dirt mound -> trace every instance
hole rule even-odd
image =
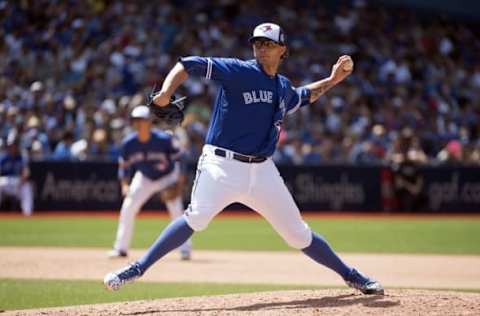
[[[387,290],[385,296],[368,296],[355,293],[351,290],[339,290],[290,291],[210,296],[127,302],[110,304],[88,305],[56,308],[7,312],[1,315],[78,315],[192,315],[200,316],[207,315],[314,315],[480,315],[480,293],[447,292],[439,291],[413,290]]]

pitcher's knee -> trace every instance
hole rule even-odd
[[[297,249],[302,249],[307,247],[311,244],[312,240],[312,233],[309,227],[307,226],[306,228],[290,232],[286,235],[284,237],[285,240],[290,247]]]
[[[194,210],[190,205],[185,212],[184,215],[187,222],[190,227],[196,232],[201,231],[207,228],[211,220],[210,216],[205,215],[205,212],[202,212],[197,209]]]

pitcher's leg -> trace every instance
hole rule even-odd
[[[218,184],[219,179],[215,175],[223,166],[207,164],[203,155],[199,160],[197,174],[193,185],[191,197],[191,202],[185,214],[171,222],[147,252],[138,262],[139,269],[144,273],[150,266],[169,252],[184,243],[190,238],[194,231],[199,231],[206,228],[213,217],[221,211],[229,204],[234,201],[236,192],[224,186]]]
[[[191,201],[185,212],[185,217],[188,224],[196,231],[200,231],[206,229],[211,220],[227,206],[232,203],[238,200],[242,179],[240,178],[236,181],[232,181],[231,174],[236,171],[229,161],[219,161],[210,155],[204,153],[199,160],[199,167],[194,182],[192,186]]]
[[[228,164],[224,164],[217,159],[213,159],[209,162],[204,153],[199,160],[197,174],[192,190],[191,203],[184,215],[171,222],[143,257],[137,262],[118,271],[106,275],[104,279],[104,283],[107,288],[111,290],[118,290],[121,285],[132,281],[140,276],[153,264],[169,252],[179,246],[190,238],[194,231],[199,231],[206,228],[213,217],[229,204],[237,200],[239,190],[237,182],[231,182],[228,176],[229,172]]]
[[[252,207],[264,217],[291,247],[301,250],[315,261],[324,265],[338,273],[344,278],[350,273],[351,269],[338,257],[325,240],[318,235],[313,233],[306,222],[305,223],[296,204],[274,165],[265,165],[258,173],[257,185],[252,189],[252,193],[247,204]]]
[[[312,231],[312,241],[308,247],[301,249],[303,253],[304,253],[316,262],[328,267],[336,272],[345,280],[352,271],[352,268],[345,264],[337,255],[332,249],[325,239],[321,236]]]
[[[262,168],[258,173],[258,178],[255,185],[251,190],[250,196],[245,197],[244,203],[262,215],[273,227],[287,243],[290,246],[297,249],[301,249],[309,246],[312,240],[312,234],[308,224],[304,222],[296,205],[292,197],[280,176],[269,172],[269,168]]]
[[[382,295],[384,291],[380,283],[365,276],[356,270],[350,267],[342,261],[323,238],[317,234],[311,231],[301,217],[299,210],[276,168],[272,163],[258,172],[258,177],[256,185],[253,189],[247,205],[251,206],[267,219],[278,233],[293,247],[300,249],[308,256],[315,261],[325,266],[338,273],[350,287],[356,288],[365,294],[378,294]]]
[[[177,196],[177,197],[167,201],[165,201],[166,206],[169,212],[172,219],[175,219],[183,215],[184,211],[183,203],[181,195]],[[192,244],[191,238],[190,237],[187,241],[182,244],[179,248],[182,260],[189,260],[191,256]]]
[[[152,265],[161,258],[174,249],[185,243],[193,234],[194,231],[187,223],[184,216],[181,216],[170,223],[162,232],[158,238],[144,255],[137,261],[139,269],[143,273]]]

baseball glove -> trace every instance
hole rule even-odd
[[[147,104],[154,115],[162,121],[168,124],[173,126],[178,125],[182,123],[184,118],[184,101],[187,97],[178,97],[172,96],[169,104],[162,107],[158,106],[153,103],[153,98],[155,97],[155,93],[153,91],[150,95],[149,100]]]

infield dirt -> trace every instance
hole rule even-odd
[[[187,298],[165,299],[107,304],[87,305],[56,308],[8,312],[3,315],[40,315],[47,316],[51,315],[66,316],[102,315],[106,316],[115,315],[222,315],[276,315],[281,316],[302,315],[478,315],[480,311],[480,293],[439,292],[422,290],[388,290],[385,296],[367,296],[359,294],[353,294],[350,290],[334,290],[292,291],[223,295],[219,296],[206,296]]]
[[[386,288],[386,296],[364,296],[348,288],[337,289],[257,293],[204,297],[182,298],[66,307],[5,312],[1,315],[221,315],[480,315],[480,293],[433,291],[426,288],[447,289],[480,289],[480,256],[392,255],[370,254],[344,254],[343,259],[381,281]],[[320,266],[298,252],[252,252],[196,251],[191,262],[181,262],[177,253],[172,253],[152,267],[140,282],[205,282],[316,285],[337,287],[345,284],[335,274]],[[106,249],[0,247],[0,277],[19,278],[72,279],[85,279],[101,281],[105,273],[119,268],[127,263],[129,259],[111,260],[106,259]],[[139,256],[143,251],[135,250],[130,260]],[[392,287],[404,287],[416,289],[392,289]]]

